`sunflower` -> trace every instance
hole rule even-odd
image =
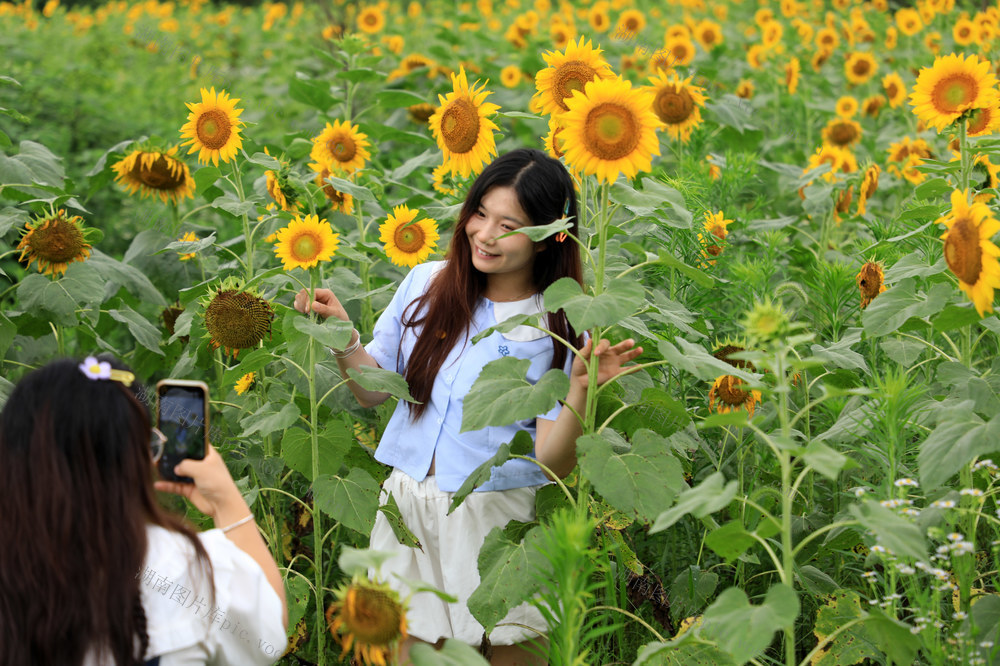
[[[839,46],[840,40],[835,30],[829,27],[821,29],[816,33],[815,42],[817,50],[822,51],[831,52]]]
[[[139,147],[111,167],[117,173],[115,180],[127,188],[130,195],[140,191],[142,199],[149,195],[158,196],[165,204],[168,200],[176,204],[182,198],[195,196],[195,184],[187,164],[175,158],[178,148],[175,146],[167,151],[149,147]]]
[[[959,280],[959,286],[972,300],[980,316],[993,312],[994,289],[1000,288],[1000,264],[997,260],[1000,249],[989,240],[1000,230],[1000,223],[993,216],[989,207],[983,203],[968,204],[968,191],[954,190],[951,196],[952,210],[935,222],[946,225],[947,231],[940,237],[945,240],[944,256],[949,267]]]
[[[905,85],[900,76],[895,71],[882,78],[882,83],[889,103],[892,108],[896,108],[902,104],[905,100],[906,94]]]
[[[433,114],[436,108],[432,104],[422,103],[409,106],[407,109],[409,115],[415,122],[426,123]]]
[[[828,144],[822,144],[809,159],[807,167],[803,170],[803,174],[824,164],[830,164],[831,169],[821,177],[831,183],[835,181],[839,172],[849,173],[855,171],[857,167],[856,160],[853,155],[848,149]]]
[[[358,14],[357,23],[359,29],[363,32],[369,34],[375,34],[381,31],[385,25],[385,18],[382,12],[378,6],[369,6],[362,9]]]
[[[557,50],[567,48],[575,36],[575,31],[573,26],[563,23],[555,23],[550,26],[549,34],[553,45]]]
[[[839,226],[840,220],[840,214],[845,214],[848,212],[853,196],[854,186],[850,184],[850,186],[840,191],[835,204],[834,211],[834,220]]]
[[[972,171],[970,175],[971,184],[975,193],[973,201],[978,202],[987,203],[995,196],[991,193],[984,190],[996,189],[1000,184],[1000,165],[994,165],[989,159],[988,155],[980,155],[976,159],[972,166]]]
[[[732,375],[722,375],[716,379],[709,393],[709,410],[719,413],[728,413],[733,411],[742,410],[746,411],[751,418],[754,414],[756,405],[761,399],[761,393],[756,390],[744,390],[739,387],[743,385],[742,380]]]
[[[500,76],[501,82],[505,87],[512,88],[516,87],[521,82],[523,75],[519,67],[515,65],[510,65],[502,69]]]
[[[992,134],[1000,127],[1000,107],[996,104],[986,107],[978,108],[971,111],[968,119],[967,130],[967,136],[971,137]]]
[[[732,354],[744,352],[746,351],[745,343],[739,340],[734,340],[727,338],[724,342],[718,343],[712,353],[713,357],[730,365],[733,367],[741,369],[747,369],[752,372],[756,372],[755,366],[751,361],[740,359],[730,358]]]
[[[900,8],[895,15],[895,20],[900,32],[908,36],[912,36],[919,32],[924,26],[919,13],[915,10],[911,8]]]
[[[330,632],[343,646],[342,658],[354,647],[354,660],[360,664],[385,666],[394,662],[398,644],[407,638],[406,609],[398,594],[387,585],[374,582],[356,576],[351,582],[340,587],[336,593],[336,601],[327,609],[326,616]]]
[[[492,93],[481,87],[469,86],[463,66],[458,75],[452,75],[453,91],[446,96],[439,96],[440,105],[428,122],[437,143],[443,154],[444,163],[451,172],[460,174],[464,178],[480,171],[489,155],[497,155],[493,131],[498,129],[495,123],[487,117],[500,109],[498,105],[485,102],[485,98]]]
[[[867,200],[876,192],[878,185],[879,177],[881,170],[877,164],[871,164],[865,171],[859,190],[859,197],[857,213],[859,217],[865,214]]]
[[[255,377],[255,372],[249,372],[240,377],[240,378],[233,387],[238,395],[242,395],[247,392],[254,381]]]
[[[329,167],[325,164],[309,163],[310,168],[317,174],[314,183],[321,188],[325,196],[331,203],[334,210],[338,210],[345,214],[350,215],[353,211],[353,198],[350,194],[338,191],[332,184],[326,182],[327,178],[334,176]]]
[[[702,256],[705,258],[718,256],[722,253],[723,248],[718,242],[727,238],[728,234],[727,228],[734,220],[724,219],[724,214],[721,210],[715,214],[705,210],[705,220],[703,226],[704,233],[698,232],[698,239],[703,248]],[[708,263],[714,265],[716,260],[710,259]]]
[[[210,159],[216,167],[220,159],[227,163],[234,158],[243,145],[239,126],[244,124],[239,118],[244,109],[236,108],[237,98],[230,98],[224,90],[216,93],[214,87],[209,90],[201,88],[200,93],[203,100],[199,103],[186,103],[189,110],[188,122],[181,127],[180,135],[188,140],[181,145],[190,145],[189,154],[199,151],[197,160],[206,165]]]
[[[195,242],[199,240],[195,233],[188,231],[181,238],[176,239],[181,242]],[[196,253],[179,253],[179,259],[182,261],[190,260],[196,257]]]
[[[646,19],[643,13],[636,9],[629,9],[622,12],[618,21],[618,32],[620,32],[634,36],[641,32],[646,26]]]
[[[692,40],[692,35],[690,29],[686,26],[682,24],[673,24],[668,26],[664,34],[664,39],[667,41],[680,38]]]
[[[922,139],[911,140],[908,136],[904,136],[901,141],[892,143],[887,151],[889,154],[888,160],[892,162],[902,162],[906,160],[910,154],[914,154],[922,158],[929,158],[933,157],[926,140]]]
[[[414,221],[420,211],[411,209],[404,205],[395,207],[380,226],[380,240],[384,245],[385,252],[392,263],[401,266],[413,267],[426,260],[434,250],[439,239],[436,220],[426,218],[419,221]]]
[[[258,347],[266,335],[270,334],[275,313],[271,304],[253,289],[244,289],[241,280],[231,276],[209,292],[201,302],[204,307],[204,323],[210,339],[209,345],[214,348],[222,348],[226,354],[237,356],[240,350]]]
[[[317,215],[308,215],[304,218],[297,216],[288,225],[277,232],[277,243],[275,247],[275,255],[282,260],[285,271],[298,267],[307,269],[318,265],[320,261],[329,261],[333,256],[339,243],[339,234],[334,232],[326,220],[319,220]]]
[[[801,69],[800,63],[798,57],[794,57],[784,66],[785,83],[789,94],[795,94],[799,81],[799,77]]]
[[[869,52],[861,52],[855,51],[850,54],[846,60],[844,68],[846,78],[851,83],[857,85],[863,84],[873,77],[878,67],[874,57]]]
[[[681,67],[686,66],[692,62],[696,53],[696,47],[689,37],[675,37],[667,39],[663,48],[651,58],[650,65],[651,72],[655,73],[662,69],[668,69],[672,67]]]
[[[564,139],[560,135],[563,130],[561,125],[553,119],[549,120],[549,132],[544,139],[545,148],[549,155],[557,159],[564,157],[563,147]]]
[[[747,51],[746,59],[749,66],[753,69],[760,69],[766,58],[767,48],[760,44],[752,44]]]
[[[889,167],[890,171],[904,178],[910,183],[914,185],[919,185],[927,178],[927,174],[916,168],[924,163],[918,154],[909,154],[903,161],[902,167],[897,168],[894,164]]]
[[[997,80],[991,69],[990,61],[981,61],[974,54],[965,59],[959,55],[952,54],[936,58],[932,67],[921,69],[910,97],[910,103],[918,117],[928,125],[940,130],[952,123],[969,109],[995,107],[1000,99],[996,88]]]
[[[451,177],[454,175],[449,168],[449,164],[442,164],[434,169],[432,176],[432,182],[434,189],[440,193],[453,196],[458,194],[458,190],[453,187],[449,187],[445,182],[446,177]]]
[[[622,172],[631,179],[640,171],[648,171],[651,167],[652,154],[659,155],[659,144],[655,131],[660,124],[653,110],[653,96],[645,89],[633,89],[631,82],[616,78],[592,81],[587,84],[583,93],[577,92],[568,100],[569,110],[559,118],[565,129],[562,133],[565,138],[563,146],[567,163],[570,167],[588,175],[596,175],[598,180],[613,183]]]
[[[390,82],[396,79],[404,77],[413,72],[422,68],[431,68],[437,65],[435,61],[418,53],[413,53],[406,56],[402,59],[398,67],[391,72],[386,79]]]
[[[694,31],[694,37],[706,52],[710,52],[714,48],[723,42],[723,37],[720,24],[708,19],[704,19],[699,22]]]
[[[734,95],[743,99],[751,99],[754,95],[755,90],[753,82],[747,79],[739,80],[739,82]]]
[[[702,121],[700,110],[704,106],[706,99],[701,88],[690,84],[691,78],[689,77],[681,81],[674,75],[668,78],[664,73],[656,77],[651,77],[650,81],[653,85],[645,88],[653,95],[652,108],[672,138],[679,139],[685,143],[689,140],[691,133]]]
[[[857,113],[859,106],[857,99],[852,96],[842,96],[837,100],[835,110],[838,116],[842,118],[851,118]]]
[[[882,265],[874,260],[871,260],[864,264],[856,277],[856,282],[859,288],[861,300],[860,305],[861,309],[865,309],[875,297],[886,290],[884,283],[884,275]]]
[[[602,1],[594,4],[588,12],[587,16],[590,26],[597,32],[604,32],[608,30],[611,24],[608,12],[609,3]]]
[[[860,140],[862,133],[861,125],[855,121],[848,118],[839,117],[830,120],[822,132],[823,142],[840,147],[849,147]]]
[[[48,217],[38,218],[28,223],[22,233],[22,237],[16,249],[22,251],[18,261],[26,261],[26,269],[36,260],[38,271],[51,275],[64,274],[69,264],[76,261],[85,261],[90,255],[92,246],[88,240],[93,231],[83,227],[81,216],[66,217],[65,209],[60,209],[57,214]]]
[[[184,312],[184,308],[178,300],[173,304],[169,305],[163,309],[160,315],[164,327],[169,337],[173,336],[175,332],[176,319]],[[181,336],[179,339],[184,346],[189,342],[189,336]]]
[[[326,164],[333,170],[350,174],[362,168],[369,157],[367,135],[360,132],[358,126],[337,120],[332,126],[328,121],[325,128],[317,137],[313,138],[313,145],[309,157],[319,163]]]
[[[601,49],[596,49],[582,37],[578,41],[569,43],[564,52],[547,52],[542,56],[548,67],[536,73],[535,84],[538,92],[534,95],[540,105],[543,113],[557,115],[568,110],[567,102],[575,90],[582,90],[587,83],[596,79],[604,79],[614,76],[610,66],[601,56]]]
[[[762,44],[765,48],[772,49],[778,45],[783,35],[783,25],[776,21],[771,21],[762,27]]]

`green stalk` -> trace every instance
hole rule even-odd
[[[325,630],[323,557],[322,546],[323,542],[322,519],[321,511],[315,506],[315,495],[313,501],[313,529],[314,553],[313,557],[315,573],[316,615],[317,656],[319,665],[324,666],[326,662],[325,643]],[[309,359],[308,376],[310,411],[310,428],[312,464],[312,479],[318,476],[320,467],[319,458],[318,429],[318,404],[316,398],[316,385],[315,374],[316,352],[315,338],[309,337]],[[311,270],[311,286],[310,301],[314,300],[314,295],[318,280],[316,272]],[[316,318],[315,313],[311,313],[311,317]]]
[[[782,581],[794,589],[794,552],[792,540],[792,515],[794,491],[792,487],[792,465],[789,452],[779,447],[777,451],[781,467],[782,483],[782,515],[781,520],[782,542]],[[779,413],[782,436],[786,442],[791,434],[788,403],[787,381],[785,374],[785,350],[783,346],[776,353],[775,374],[779,391]],[[796,642],[794,621],[784,628],[785,640],[785,658],[786,666],[796,666],[795,652]]]
[[[242,221],[246,251],[246,282],[252,280],[254,274],[253,265],[253,255],[252,234],[250,230],[248,214],[242,213]],[[245,195],[236,161],[232,161],[233,180],[233,184],[236,190],[240,202],[245,202]]]
[[[371,265],[368,261],[360,264],[360,276],[363,289],[366,295],[361,304],[361,327],[358,331],[371,331],[374,326],[374,315],[370,295],[367,295],[371,289],[369,271]],[[363,245],[365,242],[365,226],[363,220],[363,212],[360,202],[356,202],[356,217],[359,235],[359,243]]]

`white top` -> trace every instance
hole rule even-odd
[[[181,534],[151,524],[147,528],[148,548],[143,570],[139,572],[141,601],[146,614],[149,645],[145,658],[160,657],[159,666],[248,666],[273,664],[285,651],[287,640],[283,626],[281,602],[258,563],[216,528],[197,534],[214,566],[215,606],[211,606],[210,592],[189,540]],[[88,657],[84,666],[106,666]]]

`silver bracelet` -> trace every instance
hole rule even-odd
[[[352,331],[358,333],[358,337],[356,341],[347,348],[343,350],[337,350],[331,347],[329,348],[334,357],[339,358],[346,358],[355,352],[361,345],[360,333],[355,329]]]
[[[227,533],[232,530],[236,528],[254,520],[254,516],[251,512],[251,514],[244,518],[224,528],[221,528],[222,533]]]

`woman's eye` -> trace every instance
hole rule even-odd
[[[514,228],[509,225],[504,224],[500,226],[502,227],[500,228],[507,230],[511,230]]]

